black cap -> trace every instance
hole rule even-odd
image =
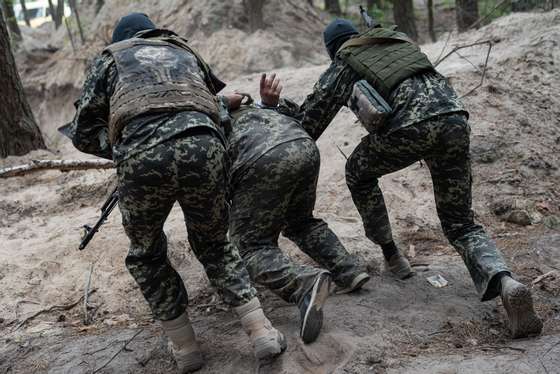
[[[137,33],[141,31],[146,30],[154,29],[157,27],[155,25],[146,14],[140,13],[133,13],[121,18],[117,24],[114,30],[112,37],[112,43],[119,42],[133,37]]]
[[[360,33],[358,31],[350,21],[343,19],[334,19],[325,29],[323,33],[324,41],[326,47],[332,60],[333,59],[339,47],[347,40],[353,35]]]

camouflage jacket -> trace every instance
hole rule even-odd
[[[115,87],[118,73],[113,58],[107,54],[102,54],[93,62],[88,71],[80,98],[75,103],[76,113],[72,123],[71,130],[73,143],[76,148],[83,152],[114,160],[117,164],[140,152],[147,150],[172,138],[194,127],[207,127],[215,131],[216,129],[211,120],[204,114],[196,112],[160,113],[143,115],[133,119],[123,128],[121,139],[111,147],[108,138],[108,127],[110,104],[110,99]]]
[[[228,144],[227,149],[231,164],[231,180],[233,184],[245,169],[273,148],[285,143],[299,139],[309,139],[310,137],[302,127],[297,120],[283,113],[293,113],[293,108],[288,109],[284,103],[276,109],[264,109],[251,105],[243,106],[232,114],[233,119],[231,129],[228,133]]]
[[[387,133],[428,119],[441,114],[460,112],[466,112],[456,93],[443,76],[436,72],[426,72],[406,79],[391,93],[388,103],[393,110],[384,128]],[[363,78],[343,62],[337,58],[320,77],[311,94],[307,96],[299,111],[298,118],[305,129],[314,139],[318,139],[342,107],[346,105],[351,95],[353,86],[357,81]]]

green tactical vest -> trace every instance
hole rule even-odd
[[[394,89],[404,80],[420,72],[434,70],[433,66],[425,54],[421,52],[419,47],[403,33],[383,28],[373,28],[345,42],[337,52],[337,56],[345,62],[354,70],[363,77],[387,100]]]

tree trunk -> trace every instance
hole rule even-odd
[[[10,33],[13,40],[17,41],[21,41],[22,37],[21,35],[21,31],[17,22],[13,8],[12,0],[0,0],[2,3],[2,9],[4,16],[6,22]]]
[[[80,37],[82,44],[85,44],[85,39],[83,29],[80,18],[78,9],[77,8],[76,0],[69,0],[69,5],[75,17],[78,26]]]
[[[65,0],[58,0],[56,10],[56,19],[55,23],[57,23],[59,27],[60,26],[62,25],[62,21],[64,16],[64,4]]]
[[[417,40],[418,36],[415,22],[414,9],[412,0],[393,0],[393,14],[395,23],[398,27],[399,31],[406,33],[412,40]]]
[[[376,4],[376,0],[367,0],[366,4],[366,8],[368,12],[371,16],[371,13],[373,10]]]
[[[19,74],[16,67],[14,58],[6,25],[3,19],[3,12],[0,7],[0,98],[2,102],[0,106],[0,157],[6,157],[9,155],[22,155],[34,149],[42,149],[46,148],[42,135],[35,121],[33,114],[27,101],[24,93]]]
[[[28,12],[26,6],[25,0],[20,0],[20,5],[22,9],[22,13],[24,17],[25,22],[28,27],[31,27],[31,25]]]
[[[96,0],[95,14],[98,14],[101,9],[104,5],[104,0]]]
[[[456,0],[456,20],[459,32],[463,32],[465,31],[478,20],[478,0]]]
[[[328,12],[338,16],[341,15],[341,9],[340,5],[339,0],[325,0],[325,10]]]
[[[249,26],[252,33],[259,29],[263,29],[264,27],[263,12],[263,8],[265,0],[244,0],[244,4],[247,15],[249,19]]]
[[[56,30],[57,29],[61,26],[62,22],[62,18],[59,18],[59,14],[58,7],[54,7],[53,0],[48,0],[49,7],[49,11],[52,19],[55,25]],[[59,0],[59,5],[60,3],[61,0]]]
[[[433,4],[433,0],[427,0],[428,16],[428,28],[430,37],[432,41],[432,42],[436,42],[437,40],[436,34],[434,28],[434,23]]]

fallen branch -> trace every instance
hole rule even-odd
[[[144,329],[140,329],[129,339],[128,339],[122,347],[104,364],[100,367],[94,370],[93,373],[94,374],[102,370],[103,369],[113,361],[122,351],[126,349],[127,345],[132,342],[132,340],[136,338],[143,330]]]
[[[112,160],[97,159],[92,160],[33,160],[27,164],[14,166],[6,168],[0,169],[0,178],[5,178],[19,176],[33,172],[43,170],[59,170],[63,172],[74,170],[103,169],[109,169],[114,167]]]
[[[59,305],[54,305],[50,307],[40,310],[17,324],[13,331],[16,331],[28,322],[34,319],[43,313],[47,313],[55,311],[67,311],[73,308],[83,301],[84,297],[85,296],[81,296],[78,300],[69,304]],[[89,294],[91,295],[97,291],[94,288]]]

